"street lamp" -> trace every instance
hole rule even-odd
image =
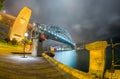
[[[24,45],[23,50],[24,55],[23,58],[25,58],[25,52],[26,40],[28,36],[28,33],[25,33],[24,35],[25,37],[23,41]]]
[[[28,37],[28,33],[25,33],[24,36],[27,37]]]

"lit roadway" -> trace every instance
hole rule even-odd
[[[55,66],[51,65],[47,60],[42,57],[34,57],[27,55],[27,58],[22,58],[22,54],[20,55],[16,54],[12,54],[12,52],[17,52],[17,53],[22,51],[21,49],[11,48],[13,49],[9,48],[0,48],[1,52],[0,50],[0,79],[67,79],[66,76],[67,75],[62,74],[60,71],[55,68]]]

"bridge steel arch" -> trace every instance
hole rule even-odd
[[[71,35],[69,33],[67,30],[63,29],[62,27],[56,25],[45,25],[45,24],[39,24],[39,23],[35,23],[35,25],[34,25],[34,29],[37,33],[36,36],[39,36],[39,34],[44,33],[47,38],[47,39],[51,39],[51,40],[59,41],[60,42],[70,45],[71,47],[74,48],[74,41],[72,39]],[[38,34],[38,35],[37,35]]]

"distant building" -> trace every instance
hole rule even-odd
[[[24,35],[27,29],[27,27],[31,14],[32,11],[28,8],[26,7],[24,7],[20,12],[17,17],[11,29],[10,30],[10,34],[9,32],[10,37],[10,41],[11,40],[15,38],[17,41],[21,41],[24,37]]]

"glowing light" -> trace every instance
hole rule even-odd
[[[5,15],[6,11],[7,10],[2,10],[2,14],[3,12]]]
[[[27,37],[28,37],[28,33],[25,33],[24,36]]]
[[[37,23],[33,22],[33,26],[37,25],[35,24]]]
[[[41,29],[43,27],[40,26],[39,28]]]
[[[29,62],[36,61],[40,60],[40,58],[29,56],[28,56],[25,58],[24,58],[21,56],[11,56],[8,58],[19,62]]]

